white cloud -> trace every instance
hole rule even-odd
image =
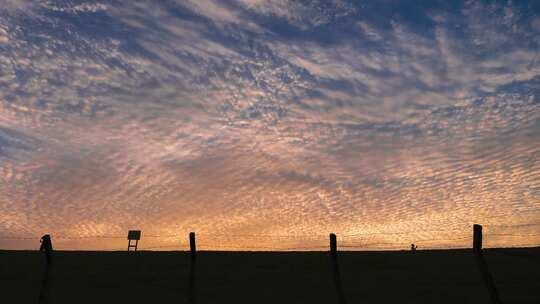
[[[8,43],[9,39],[8,34],[8,30],[7,26],[5,27],[4,28],[1,24],[0,26],[0,43]]]
[[[6,11],[12,13],[20,13],[22,12],[27,13],[37,6],[41,4],[41,0],[35,0],[37,1],[29,0],[0,0],[0,12],[2,11]]]
[[[379,32],[374,28],[367,23],[367,22],[360,21],[356,23],[364,33],[364,34],[368,36],[371,40],[378,41],[382,40],[383,38]]]
[[[472,38],[447,25],[448,16],[433,18],[438,24],[424,32],[398,20],[386,27],[368,22],[345,2],[238,1],[247,12],[216,1],[167,3],[202,18],[181,18],[161,2],[132,2],[103,6],[61,4],[44,7],[39,26],[26,31],[32,20],[3,15],[1,37],[6,37],[0,59],[0,135],[0,211],[9,215],[0,219],[0,232],[39,233],[45,222],[58,233],[90,235],[121,231],[136,224],[146,231],[166,232],[192,228],[209,233],[230,230],[258,233],[348,231],[383,229],[387,225],[408,229],[411,224],[460,226],[471,212],[487,222],[490,215],[515,212],[517,202],[525,209],[537,208],[538,135],[539,106],[529,89],[508,93],[504,86],[532,81],[539,76],[534,47],[518,43],[522,34],[520,25],[501,38],[479,43],[495,47],[510,46],[502,52],[470,48],[493,16],[479,14],[458,24],[465,31],[472,30]],[[284,18],[294,30],[328,26],[344,35],[330,41],[319,41],[316,36],[296,39],[256,26],[250,15]],[[88,23],[73,25],[70,18],[47,20],[46,10],[62,10],[74,18],[82,11],[93,14]],[[506,20],[514,20],[519,12],[505,12]],[[14,224],[24,214],[24,224]],[[359,217],[366,226],[358,226]]]
[[[339,0],[323,1],[313,1],[306,3],[297,1],[277,0],[238,0],[243,6],[262,15],[277,16],[285,19],[299,27],[305,29],[315,26],[320,26],[335,21],[335,20],[352,14],[356,11],[355,7],[346,1]]]

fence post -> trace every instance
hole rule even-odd
[[[195,234],[194,232],[190,232],[189,234],[190,248],[190,254],[191,260],[195,260],[196,254],[196,245]]]
[[[333,258],[337,257],[337,246],[336,235],[333,233],[331,233],[330,236],[330,251],[331,255]]]
[[[190,255],[191,261],[189,264],[188,288],[188,303],[193,304],[197,303],[196,298],[195,282],[196,252],[196,244],[195,233],[190,231],[189,235],[190,249]]]
[[[473,224],[473,251],[475,258],[476,262],[478,266],[484,282],[489,293],[492,304],[502,304],[492,275],[490,271],[486,261],[482,253],[482,226],[478,224]]]
[[[478,224],[474,224],[473,227],[473,252],[476,254],[481,254],[482,252],[482,226]]]
[[[51,284],[50,280],[52,268],[52,253],[53,249],[51,237],[48,233],[47,235],[43,235],[40,241],[41,243],[39,250],[44,253],[46,262],[45,268],[43,274],[40,292],[38,302],[40,304],[45,304],[52,303],[51,296]]]
[[[53,250],[51,236],[48,234],[42,236],[41,241],[40,249],[39,250],[45,254],[46,262],[47,266],[51,264],[52,262],[52,252]]]
[[[336,236],[333,232],[330,235],[330,255],[333,277],[334,283],[338,299],[337,304],[346,304],[346,300],[344,295],[339,268],[337,256],[337,245]]]

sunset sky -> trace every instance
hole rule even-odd
[[[49,232],[57,249],[123,249],[128,229],[142,229],[141,247],[183,248],[189,231],[196,231],[203,248],[306,248],[326,246],[328,233],[337,233],[340,243],[363,248],[407,248],[407,244],[418,243],[420,248],[469,247],[473,223],[484,224],[486,246],[540,245],[540,1],[416,1],[382,1],[190,0],[142,1],[0,0],[0,249],[30,249],[39,246],[39,236]]]

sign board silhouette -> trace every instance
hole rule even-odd
[[[130,251],[130,248],[134,248],[134,251],[137,251],[138,242],[140,239],[141,235],[141,231],[139,230],[129,230],[128,235],[128,251]],[[132,246],[131,242],[132,240],[136,242]]]
[[[128,240],[140,240],[141,232],[142,231],[136,230],[130,230],[128,233]]]

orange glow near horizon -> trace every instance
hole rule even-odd
[[[234,6],[216,0],[163,2],[86,3],[82,5],[36,1],[9,1],[0,10],[0,249],[38,249],[40,235],[52,234],[54,248],[69,250],[125,250],[128,229],[142,229],[141,248],[156,250],[186,250],[188,232],[196,231],[201,250],[327,250],[329,233],[336,233],[341,250],[409,249],[412,242],[422,248],[470,247],[473,223],[484,225],[485,247],[540,246],[540,237],[540,20],[528,4],[504,3],[417,4],[414,15],[400,3],[372,1],[236,1]]]

